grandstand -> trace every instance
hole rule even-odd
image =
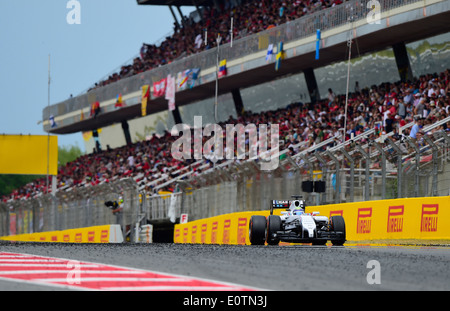
[[[220,48],[221,58],[226,59],[228,74],[219,80],[219,94],[232,94],[231,113],[222,115],[220,126],[227,123],[280,124],[280,167],[269,175],[260,171],[254,161],[223,160],[214,164],[207,160],[178,161],[170,157],[170,146],[175,139],[167,131],[162,135],[152,135],[148,140],[132,142],[128,123],[142,116],[140,88],[145,84],[150,86],[168,75],[195,68],[201,68],[198,81],[189,89],[181,89],[176,92],[176,109],[168,118],[172,123],[191,122],[182,117],[199,112],[192,103],[214,97],[216,48],[166,59],[164,66],[141,68],[134,62],[136,70],[112,81],[102,82],[86,93],[43,110],[44,129],[55,134],[93,130],[105,146],[98,129],[120,122],[126,138],[124,146],[85,155],[59,169],[56,200],[42,194],[47,191],[42,181],[31,184],[2,199],[0,206],[0,220],[6,223],[10,207],[22,211],[44,208],[45,220],[24,222],[23,217],[38,217],[36,213],[23,213],[19,231],[30,230],[49,230],[114,221],[107,211],[98,216],[103,200],[120,192],[128,199],[123,224],[129,225],[142,220],[165,223],[173,217],[187,212],[194,219],[235,211],[264,209],[269,199],[285,197],[298,192],[306,182],[321,180],[327,185],[325,192],[304,192],[314,204],[423,195],[448,195],[449,181],[445,180],[446,171],[450,109],[450,64],[438,71],[414,72],[407,51],[407,43],[449,32],[450,1],[436,1],[426,5],[417,1],[382,1],[382,18],[380,27],[367,24],[365,4],[358,0],[335,5],[329,2],[323,8],[317,4],[314,12],[292,14],[292,20],[279,21],[276,27],[250,34],[247,27],[236,36],[232,46],[225,41]],[[328,84],[324,96],[314,72],[346,58],[348,38],[353,39],[353,54],[358,56],[392,47],[398,79],[387,77],[378,84],[361,85],[359,89],[352,88],[349,98],[347,129],[342,128],[346,93],[334,94],[334,84]],[[284,83],[299,73],[303,74],[307,92],[304,100],[298,100],[287,106],[272,104],[279,99],[269,87],[262,95],[270,98],[269,104],[251,113],[241,93],[246,89],[267,83]],[[286,57],[278,71],[274,69],[274,61],[266,61],[268,45],[284,41]],[[423,139],[417,144],[408,138],[416,115],[424,117]],[[145,112],[150,115],[167,111],[167,99],[151,96]],[[315,61],[315,29],[323,30],[319,60]],[[126,107],[116,107],[116,98],[119,93],[123,95]],[[101,113],[90,115],[91,105],[99,102]],[[57,119],[58,127],[51,128],[48,121],[50,114]],[[173,203],[163,197],[165,193],[176,193]],[[203,12],[212,12],[205,1],[196,5],[203,6]],[[164,3],[150,0],[137,3],[159,5]],[[69,213],[79,220],[70,222]],[[397,129],[406,137],[403,141]],[[253,4],[245,1],[242,6]]]

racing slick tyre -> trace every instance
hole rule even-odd
[[[266,229],[266,219],[264,216],[254,215],[250,217],[249,230],[249,238],[251,245],[264,245],[265,241]]]
[[[343,217],[341,216],[333,216],[329,219],[331,224],[330,229],[331,231],[342,232],[343,234],[343,238],[338,240],[332,240],[332,245],[338,246],[342,246],[345,243],[346,239],[345,222]]]
[[[277,232],[277,231],[281,231],[281,220],[280,216],[274,215],[269,215],[267,219],[267,233],[266,240],[269,245],[278,245],[280,241],[278,237],[273,237],[273,234]]]

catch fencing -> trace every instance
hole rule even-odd
[[[31,199],[16,200],[5,203],[0,203],[0,236],[63,230],[111,224],[120,224],[123,231],[130,230],[130,226],[135,220],[143,217],[140,208],[140,197],[136,182],[130,178],[109,183],[81,188],[74,188],[67,190],[59,190],[55,196],[49,194]],[[119,196],[124,197],[123,212],[114,215],[110,209],[104,205],[105,201],[118,200]]]
[[[289,199],[293,195],[303,195],[309,205],[319,205],[387,199],[430,196],[445,196],[450,194],[450,138],[441,127],[449,118],[423,129],[426,135],[416,143],[407,138],[395,141],[388,135],[374,139],[370,131],[344,143],[338,143],[339,139],[334,138],[291,155],[285,150],[280,152],[281,160],[277,169],[272,171],[262,171],[258,162],[254,160],[242,161],[228,160],[195,176],[188,175],[183,179],[175,178],[171,183],[177,185],[177,190],[173,194],[157,195],[146,192],[131,178],[93,186],[58,191],[55,196],[43,195],[37,198],[0,203],[0,236],[70,229],[109,224],[120,224],[123,231],[130,241],[134,241],[137,225],[178,222],[181,214],[187,214],[190,221],[235,212],[268,210],[271,200]],[[124,198],[123,211],[116,215],[104,205],[104,201],[117,200],[120,195]],[[306,191],[305,183],[320,181],[325,183],[324,192]]]
[[[258,162],[251,160],[239,163],[231,160],[208,170],[203,173],[178,183],[182,191],[182,202],[180,212],[189,214],[189,221],[234,212],[268,210],[271,200],[282,200],[289,199],[294,195],[303,195],[309,205],[318,205],[400,198],[450,195],[450,156],[449,152],[450,138],[442,126],[450,121],[449,117],[423,129],[425,135],[415,143],[407,136],[395,138],[392,134],[375,137],[372,130],[344,143],[339,143],[336,137],[317,145],[303,150],[291,156],[285,151],[281,152],[280,166],[275,170],[268,172],[260,170]],[[306,189],[308,185],[313,185],[319,180],[326,186],[321,189]],[[403,130],[410,128],[412,123],[405,126]]]

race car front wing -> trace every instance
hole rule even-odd
[[[345,233],[338,231],[317,231],[316,236],[312,238],[303,236],[299,233],[292,231],[278,231],[274,234],[273,238],[279,239],[280,241],[294,243],[311,243],[321,241],[325,242],[326,241],[345,241]]]

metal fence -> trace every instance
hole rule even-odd
[[[20,200],[0,204],[0,236],[67,229],[108,224],[120,224],[133,242],[136,224],[177,222],[182,213],[188,214],[189,221],[233,212],[267,210],[272,199],[286,199],[294,195],[303,195],[310,205],[316,205],[409,197],[450,195],[450,138],[447,131],[441,129],[442,124],[449,122],[448,118],[424,129],[424,138],[415,143],[408,138],[396,140],[388,135],[375,139],[371,130],[342,144],[331,139],[315,146],[304,149],[293,155],[288,155],[286,150],[280,152],[282,159],[278,168],[272,171],[262,171],[257,160],[239,161],[229,160],[196,176],[188,175],[186,179],[173,179],[179,189],[172,194],[154,195],[141,190],[132,178],[100,185],[57,192],[56,196],[46,195],[34,199]],[[123,213],[116,216],[104,205],[104,201],[115,200],[121,195],[124,199]],[[325,181],[325,192],[306,192],[302,184],[311,181]]]
[[[389,135],[374,137],[370,131],[342,144],[331,139],[317,146],[305,149],[294,155],[286,155],[276,170],[270,172],[260,171],[258,162],[251,160],[241,163],[231,160],[187,180],[179,182],[182,193],[182,203],[180,211],[189,215],[189,220],[213,216],[232,212],[264,210],[269,208],[270,200],[279,199],[288,199],[293,195],[303,195],[310,205],[315,205],[411,197],[440,196],[450,195],[450,136],[440,126],[450,121],[448,118],[424,129],[425,136],[415,144],[408,136],[398,140]],[[325,181],[325,192],[306,192],[303,188],[304,182]]]
[[[24,200],[18,200],[7,203],[0,203],[0,236],[60,230],[110,224],[120,224],[124,230],[128,230],[138,220],[142,217],[139,192],[136,184],[132,178],[105,184],[83,188],[74,188],[68,191],[58,191],[55,196],[47,195],[32,199]],[[114,216],[111,210],[104,205],[104,201],[117,200],[120,195],[124,198],[123,212]]]

